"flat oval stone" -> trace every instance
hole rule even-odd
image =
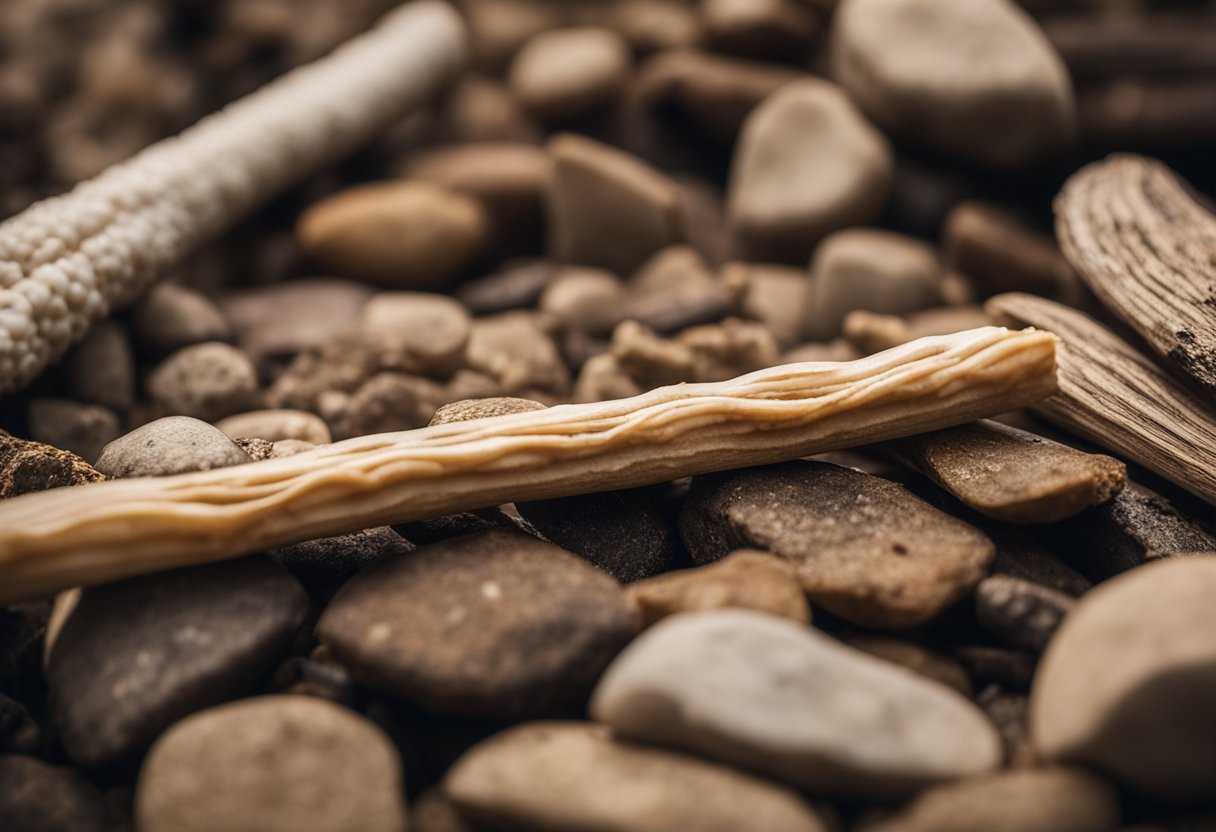
[[[670,832],[674,830],[725,832],[748,829],[788,832],[825,832],[827,827],[794,791],[724,767],[678,754],[617,741],[605,727],[579,722],[537,722],[507,730],[475,746],[456,762],[444,780],[443,790],[463,815],[496,828],[558,829],[568,832]]]
[[[487,240],[488,224],[480,203],[469,197],[420,181],[390,181],[352,187],[312,205],[301,218],[296,234],[302,247],[312,257],[339,274],[399,289],[435,289],[451,283],[480,253]]]
[[[1109,773],[1123,786],[1148,797],[1175,802],[1202,800],[1216,793],[1216,723],[1210,705],[1216,695],[1216,625],[1216,557],[1193,557],[1158,561],[1105,581],[1083,596],[1051,641],[1040,663],[1031,694],[1031,727],[1035,748],[1047,759],[1081,762]]]
[[[388,738],[371,722],[341,706],[307,696],[263,696],[205,710],[176,724],[156,743],[140,771],[135,798],[136,821],[141,832],[346,832],[403,832],[406,822],[400,758]]]
[[[1031,17],[1011,0],[843,0],[833,19],[831,53],[833,74],[865,112],[882,126],[943,151],[995,166],[1014,167],[1066,146],[1074,132],[1075,106],[1068,70]]]
[[[317,634],[360,683],[384,695],[453,716],[501,718],[548,712],[572,704],[585,694],[606,664],[637,630],[638,622],[616,582],[570,553],[547,543],[513,531],[491,530],[436,542],[366,568],[344,586],[318,622]]]
[[[147,747],[164,728],[191,712],[246,693],[268,674],[290,643],[307,614],[307,594],[288,572],[264,558],[256,557],[147,575],[86,589],[58,635],[46,666],[51,714],[70,759],[87,769],[129,762]]]
[[[585,115],[606,105],[622,90],[631,68],[632,59],[628,43],[615,31],[597,27],[574,27],[543,32],[533,37],[522,47],[511,65],[508,76],[510,89],[527,111],[545,121],[561,121]]]
[[[907,670],[848,647],[822,633],[795,622],[747,610],[722,610],[672,616],[644,632],[610,665],[593,694],[590,713],[623,737],[687,750],[768,775],[814,793],[881,799],[901,797],[934,782],[976,775],[997,767],[1001,759],[1001,740],[982,712],[958,693]]]
[[[805,79],[783,85],[750,113],[741,130],[733,162],[728,193],[728,215],[731,229],[750,261],[805,262],[817,240],[833,230],[876,221],[887,200],[893,170],[892,151],[883,136],[867,122],[840,88],[823,80]]]
[[[810,610],[801,587],[787,564],[769,554],[742,549],[715,563],[691,569],[678,570],[637,582],[627,588],[627,595],[642,611],[645,625],[650,625],[677,613],[726,608],[753,609],[804,623],[810,622]]]
[[[680,529],[691,556],[699,563],[711,562],[738,548],[759,548],[791,562],[812,602],[851,622],[872,628],[906,628],[924,623],[967,594],[986,574],[996,551],[991,541],[977,529],[929,505],[893,482],[829,463],[803,461],[696,477],[680,518]]]
[[[938,786],[928,790],[893,817],[877,823],[861,825],[860,832],[1025,832],[1107,832],[1120,827],[1119,797],[1112,786],[1098,777],[1079,769],[1049,768],[1014,770]]]
[[[110,477],[164,476],[192,471],[209,470],[248,463],[252,459],[220,430],[200,420],[183,416],[173,416],[151,422],[109,443],[102,451],[97,460],[98,470]]]

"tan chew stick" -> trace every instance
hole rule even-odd
[[[0,394],[22,388],[86,333],[90,325],[133,298],[196,247],[305,174],[352,151],[424,101],[461,66],[464,54],[464,34],[459,15],[439,0],[419,0],[389,15],[376,29],[351,41],[324,59],[294,71],[173,138],[158,143],[60,197],[45,200],[0,225]]]
[[[1055,393],[1055,339],[1048,333],[987,327],[947,336],[927,338],[849,363],[806,363],[769,368],[723,383],[675,385],[624,400],[574,405],[352,439],[287,458],[170,477],[111,481],[20,496],[0,503],[0,604],[157,570],[224,559],[278,545],[497,504],[640,486],[712,471],[768,463],[945,427],[1027,405]]]
[[[1216,411],[1117,335],[1088,316],[1062,304],[1034,296],[1014,293],[992,297],[985,306],[995,317],[1020,325],[1034,325],[1059,336],[1060,393],[1035,405],[1033,409],[1050,420],[1157,473],[1211,503],[1216,504]]]
[[[1151,347],[1206,390],[1216,396],[1216,217],[1196,200],[1177,177],[1162,163],[1136,156],[1120,155],[1089,165],[1071,177],[1055,201],[1057,235],[1065,255],[1097,297],[1120,318],[1139,333]]]

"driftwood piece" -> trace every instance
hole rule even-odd
[[[985,307],[997,317],[1021,325],[1030,325],[1056,334],[1059,338],[1060,393],[1032,407],[1044,417],[1159,474],[1209,502],[1216,504],[1216,412],[1133,347],[1085,314],[1052,301],[1025,294],[1005,294],[990,299]]]
[[[131,300],[201,243],[226,228],[304,174],[349,153],[428,98],[460,67],[464,53],[464,29],[455,9],[437,0],[422,0],[389,14],[377,28],[352,40],[327,57],[296,70],[173,137],[157,143],[61,196],[42,201],[0,225],[0,394],[22,388],[87,332],[90,325]]]
[[[1056,229],[1063,252],[1094,294],[1153,348],[1210,393],[1216,394],[1216,218],[1190,195],[1181,181],[1164,164],[1137,156],[1121,155],[1087,166],[1070,178],[1055,201]]]
[[[934,480],[965,504],[987,516],[1004,522],[1037,524],[1057,522],[1110,499],[1126,484],[1126,465],[1106,455],[1085,453],[1029,432],[984,419],[974,423],[884,443],[879,448]]]
[[[1055,339],[1047,333],[986,328],[922,340],[849,363],[806,363],[769,368],[723,383],[675,385],[625,400],[576,405],[352,439],[295,456],[217,470],[160,478],[116,480],[0,501],[0,603],[157,570],[228,558],[278,545],[519,500],[532,500],[639,486],[712,471],[789,460],[817,452],[869,443],[965,422],[1029,404],[1055,392]]]

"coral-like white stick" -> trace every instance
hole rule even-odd
[[[639,486],[711,471],[790,460],[809,454],[934,430],[1028,405],[1056,392],[1054,336],[1046,333],[989,327],[914,342],[850,363],[805,363],[770,368],[723,383],[676,385],[624,400],[576,405],[352,439],[291,457],[172,477],[110,481],[25,495],[0,502],[0,604],[146,572],[218,560],[287,543],[503,503]]]
[[[438,0],[420,0],[389,15],[377,28],[351,41],[326,58],[296,70],[171,139],[160,142],[62,196],[43,201],[0,225],[0,393],[16,390],[30,382],[111,309],[130,300],[190,251],[304,174],[351,151],[426,99],[462,64],[465,49],[463,25],[454,9]]]

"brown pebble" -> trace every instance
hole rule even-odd
[[[384,292],[373,296],[363,308],[359,329],[364,336],[377,342],[385,349],[400,354],[394,357],[405,371],[445,378],[463,365],[472,322],[463,306],[452,298],[443,295],[415,292]]]
[[[1063,620],[1076,604],[1076,599],[1064,593],[1024,580],[1005,575],[993,575],[980,582],[976,589],[975,601],[978,620],[987,632],[1002,642],[1014,648],[1039,653],[1043,651]]]
[[[623,369],[615,356],[610,353],[603,353],[590,358],[584,363],[574,384],[573,400],[578,403],[583,403],[630,398],[644,392],[641,386]]]
[[[846,643],[866,653],[894,663],[955,689],[968,698],[972,696],[973,690],[969,677],[961,665],[949,656],[909,640],[882,635],[862,633],[845,636]]]
[[[0,430],[0,499],[65,486],[76,485],[104,480],[105,476],[74,454],[48,445],[18,438]]]
[[[714,561],[733,549],[749,547],[767,550],[791,562],[812,603],[860,626],[887,629],[907,628],[925,623],[971,591],[986,574],[994,554],[993,542],[973,527],[935,509],[892,482],[828,463],[804,461],[697,477],[680,516],[680,529],[690,553],[699,564]]]
[[[494,378],[508,394],[521,393],[526,390],[535,389],[553,392],[564,392],[570,384],[569,372],[553,340],[544,330],[533,313],[517,311],[476,319],[473,323],[466,355],[468,366]]]
[[[66,399],[37,398],[31,401],[28,410],[28,421],[31,439],[72,452],[87,460],[96,460],[104,446],[122,434],[118,417],[111,411],[98,405],[84,404]]]
[[[542,32],[530,39],[516,55],[508,72],[508,84],[516,98],[528,112],[545,122],[561,122],[587,115],[606,106],[621,92],[630,71],[632,60],[628,44],[617,32],[599,27],[575,27]]]
[[[660,333],[673,333],[690,326],[718,321],[731,311],[734,299],[728,283],[715,277],[700,252],[686,244],[665,247],[642,263],[628,281],[628,295],[624,310],[624,316]]]
[[[970,507],[990,517],[1007,522],[1040,524],[1057,522],[1112,499],[1126,484],[1126,465],[1110,456],[1086,453],[998,422],[986,420],[891,442],[894,451]]]
[[[993,318],[981,308],[972,306],[936,308],[914,313],[905,318],[859,310],[849,313],[843,322],[843,337],[866,355],[889,349],[923,337],[949,334],[993,324]]]
[[[625,290],[621,280],[611,272],[601,269],[574,266],[563,268],[555,280],[547,286],[539,301],[539,310],[553,316],[565,330],[597,335],[606,335],[623,319]]]
[[[676,613],[733,607],[750,609],[809,623],[811,612],[801,587],[786,564],[769,554],[741,549],[716,563],[688,570],[679,570],[631,584],[626,591],[627,597],[641,609],[645,627]]]
[[[445,392],[442,386],[428,379],[394,372],[382,372],[373,376],[348,398],[343,401],[340,409],[330,417],[335,438],[342,439],[371,434],[413,429],[426,426],[438,407],[445,401]]]
[[[130,340],[124,328],[111,320],[96,323],[83,341],[65,357],[64,366],[67,388],[71,397],[83,402],[99,405],[118,412],[125,412],[133,406],[135,399],[135,361]]]
[[[244,352],[225,343],[211,342],[184,348],[173,353],[152,369],[147,378],[148,393],[163,415],[183,415],[206,421],[214,421],[246,409],[255,404],[258,393],[258,375],[255,366]]]
[[[257,361],[289,358],[309,348],[318,347],[356,327],[362,308],[372,294],[371,288],[354,282],[334,279],[313,278],[290,281],[270,286],[243,289],[221,296],[220,305],[233,327],[238,345]]]
[[[283,409],[251,411],[228,417],[216,423],[216,427],[231,438],[246,437],[255,437],[274,443],[290,440],[302,440],[314,445],[331,443],[332,439],[328,426],[316,415],[307,411]]]
[[[229,341],[232,336],[232,330],[219,308],[205,295],[193,289],[169,283],[155,285],[134,309],[134,331],[140,342],[163,354],[192,345],[213,341]]]

